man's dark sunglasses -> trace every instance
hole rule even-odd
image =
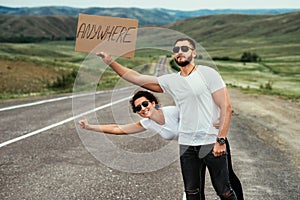
[[[147,107],[149,105],[149,101],[143,101],[141,104],[137,105],[134,109],[135,112],[138,112],[142,110],[142,106],[145,107]]]
[[[190,50],[188,49],[194,50],[194,49],[187,46],[175,46],[173,49],[173,53],[178,53],[181,48],[182,53],[183,52],[187,52]]]

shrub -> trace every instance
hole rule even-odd
[[[261,60],[260,56],[259,56],[255,53],[248,52],[244,52],[241,57],[240,60],[240,61],[245,62],[260,62]]]
[[[260,85],[260,89],[272,90],[272,88],[273,82],[271,81],[266,82],[268,83],[262,84]]]
[[[61,77],[57,77],[56,81],[55,81],[51,84],[48,85],[48,87],[53,88],[60,89],[64,88],[65,89],[71,86],[73,86],[73,84],[76,78],[77,74],[77,73],[74,69],[72,72],[66,75],[64,73]]]

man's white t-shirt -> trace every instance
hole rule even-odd
[[[148,118],[144,118],[140,120],[140,122],[145,129],[149,129],[154,131],[158,133],[165,139],[170,140],[174,139],[178,139],[178,133],[179,117],[179,113],[178,109],[174,106],[165,106],[167,107],[162,107],[162,109],[164,116],[165,120],[165,124],[163,125],[161,125],[152,120]]]
[[[218,72],[210,67],[198,65],[196,71],[185,77],[180,75],[180,72],[178,73],[169,74],[158,77],[158,81],[163,91],[169,93],[173,98],[179,110],[180,116],[179,129],[178,127],[179,137],[179,144],[195,146],[215,143],[219,130],[213,127],[213,123],[218,121],[220,110],[213,100],[212,93],[226,86]]]

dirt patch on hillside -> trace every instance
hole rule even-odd
[[[27,62],[17,61],[5,61],[1,60],[0,63],[0,91],[3,93],[14,93],[12,94],[21,93],[38,92],[42,91],[42,89],[47,87],[47,83],[52,80],[54,80],[59,76],[60,72],[52,67],[48,67],[40,66],[36,64]]]
[[[300,102],[298,101],[287,100],[274,96],[247,94],[242,94],[239,90],[233,89],[229,89],[231,99],[231,103],[235,114],[240,115],[244,118],[246,118],[249,123],[248,125],[255,131],[259,138],[270,144],[281,151],[286,153],[286,154],[294,165],[300,169],[300,150]]]

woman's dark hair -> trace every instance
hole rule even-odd
[[[135,114],[136,110],[135,112],[135,107],[134,103],[136,99],[137,100],[139,98],[144,97],[151,102],[153,102],[154,101],[156,105],[155,107],[158,108],[158,101],[156,97],[151,93],[147,91],[139,91],[137,92],[136,92],[130,101],[130,103],[132,107],[132,109]]]
[[[196,49],[196,45],[194,41],[192,39],[188,38],[180,38],[176,40],[174,44],[174,46],[177,42],[182,41],[187,41],[191,44],[194,49]]]

